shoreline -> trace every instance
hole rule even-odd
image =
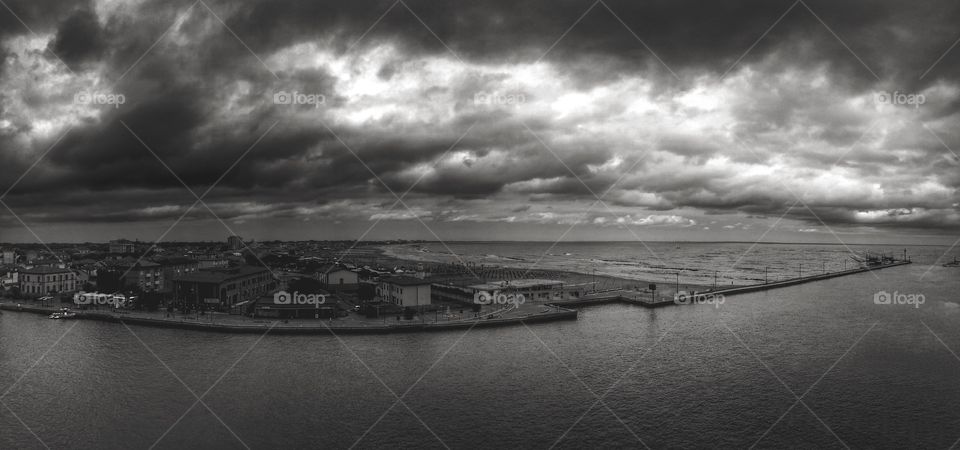
[[[257,333],[314,335],[321,334],[331,335],[342,334],[387,334],[405,332],[438,331],[453,330],[477,327],[487,327],[506,326],[519,324],[551,322],[561,320],[578,320],[578,310],[559,307],[556,311],[512,317],[465,320],[446,322],[420,322],[401,324],[354,326],[329,325],[320,320],[321,325],[313,325],[305,326],[301,323],[287,323],[280,321],[272,321],[252,322],[248,325],[204,322],[172,318],[155,318],[119,315],[95,311],[71,311],[76,313],[75,318],[62,320],[86,320],[188,330],[231,333]],[[41,315],[47,315],[57,312],[59,308],[28,305],[19,305],[3,302],[0,305],[0,311],[20,312]]]
[[[673,295],[677,291],[675,283],[660,282],[636,278],[627,278],[610,275],[586,273],[568,270],[543,268],[528,268],[503,264],[484,266],[483,273],[478,273],[482,279],[484,274],[502,272],[526,275],[521,278],[532,279],[552,279],[570,283],[585,284],[596,283],[597,291],[605,291],[615,289],[636,290],[645,289],[651,284],[656,284],[659,293]],[[378,260],[383,261],[386,266],[393,265],[407,267],[416,267],[419,263],[428,266],[448,266],[453,267],[458,265],[440,260],[425,258],[424,260],[406,259],[401,256],[393,254],[388,254],[387,245],[369,247],[378,251]],[[700,291],[711,289],[712,285],[697,283],[680,283],[680,291],[696,290]],[[726,285],[724,288],[731,288],[742,287],[747,285]],[[463,276],[471,276],[470,272],[464,272]]]
[[[77,315],[69,320],[89,320],[157,327],[211,332],[314,335],[361,334],[385,334],[409,332],[439,331],[550,322],[561,320],[578,320],[579,310],[573,308],[617,302],[649,308],[656,308],[673,305],[680,306],[691,303],[687,301],[677,301],[671,296],[664,297],[663,291],[658,291],[657,295],[621,288],[596,293],[580,299],[547,302],[541,305],[552,309],[505,317],[501,316],[512,311],[502,311],[499,317],[492,317],[444,322],[413,321],[408,323],[381,323],[371,322],[365,325],[331,325],[327,322],[301,322],[252,320],[247,323],[215,323],[216,315],[209,316],[211,322],[172,317],[144,317],[139,312],[122,314],[89,310],[72,311]],[[695,292],[704,295],[734,295],[774,289],[905,265],[910,265],[911,261],[898,261],[888,264],[783,280],[778,282],[709,289]],[[0,303],[0,312],[6,311],[48,315],[61,310],[61,306],[37,306],[7,301]],[[227,315],[224,320],[236,320]],[[513,313],[523,312],[514,309]]]

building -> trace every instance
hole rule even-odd
[[[206,254],[202,255],[196,255],[191,257],[198,262],[199,269],[224,268],[229,265],[229,261],[221,255],[213,254]]]
[[[323,266],[319,268],[316,274],[316,278],[329,290],[354,290],[358,289],[359,277],[358,273],[343,266],[332,265],[330,266]]]
[[[177,276],[171,280],[172,289],[175,300],[181,302],[198,306],[202,304],[224,308],[231,308],[242,303],[253,301],[264,295],[272,292],[276,287],[276,282],[268,268],[255,266],[240,266],[231,268],[203,269]]]
[[[135,243],[126,239],[110,240],[109,243],[109,252],[112,253],[126,254],[127,253],[134,253],[136,249]]]
[[[44,266],[34,267],[35,268],[24,269],[20,271],[19,276],[21,294],[28,297],[37,297],[60,293],[67,293],[75,291],[77,287],[75,274],[71,270],[60,268]]]
[[[200,262],[194,259],[182,256],[178,257],[174,256],[175,257],[156,258],[152,261],[160,265],[163,279],[160,290],[164,291],[168,291],[173,288],[168,281],[182,275],[194,272],[200,269]]]
[[[3,249],[0,253],[0,264],[5,265],[11,265],[16,263],[16,252],[12,249]]]
[[[230,250],[240,250],[243,246],[243,239],[238,236],[234,235],[227,238],[227,245]]]
[[[121,281],[121,286],[125,289],[134,289],[143,292],[157,292],[163,289],[164,285],[163,269],[161,265],[150,261],[143,260],[119,268]]]
[[[19,285],[19,272],[17,267],[12,265],[0,265],[0,286],[4,289],[11,288]]]
[[[392,277],[379,280],[377,288],[377,297],[384,301],[403,307],[417,307],[431,305],[431,282],[424,279],[409,277]]]
[[[576,299],[585,296],[590,289],[590,283],[576,284],[566,284],[559,280],[535,279],[527,279],[500,281],[492,281],[484,283],[474,283],[478,280],[453,281],[434,284],[432,292],[435,301],[451,301],[461,303],[473,303],[479,293],[486,293],[492,295],[500,292],[515,295],[523,295],[525,302],[538,302],[545,303],[550,301]]]
[[[281,319],[325,319],[337,317],[341,315],[341,309],[336,298],[324,294],[324,301],[305,304],[295,302],[283,303],[277,303],[275,295],[269,295],[263,296],[256,300],[253,309],[253,316],[257,317]]]
[[[42,266],[58,268],[65,268],[65,263],[61,259],[55,258],[36,258],[38,259],[31,260],[28,264],[29,267],[40,267]]]

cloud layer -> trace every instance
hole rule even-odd
[[[802,2],[494,2],[458,4],[427,2],[176,2],[106,0],[66,6],[56,2],[8,2],[14,14],[0,10],[0,165],[0,187],[15,186],[3,200],[29,225],[169,224],[182,217],[185,223],[211,218],[183,184],[204,197],[213,213],[235,226],[273,220],[337,224],[422,221],[456,239],[459,224],[498,224],[497,233],[518,238],[535,238],[537,225],[578,225],[603,235],[614,230],[689,230],[688,238],[726,239],[725,230],[763,230],[774,224],[785,233],[820,232],[829,242],[834,230],[883,236],[918,232],[948,236],[960,226],[960,167],[958,122],[960,51],[951,52],[960,6],[944,1],[914,5],[896,1]],[[5,216],[6,227],[20,226],[12,216]]]

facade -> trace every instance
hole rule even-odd
[[[19,273],[17,267],[11,265],[9,266],[0,266],[0,287],[4,288],[4,289],[16,286],[19,284]]]
[[[379,280],[377,288],[377,296],[384,301],[403,307],[415,307],[431,305],[431,282],[423,279],[408,277],[392,277]]]
[[[200,262],[194,259],[185,257],[170,257],[166,258],[159,258],[152,260],[160,266],[163,280],[160,290],[165,291],[170,291],[172,287],[169,281],[176,277],[194,272],[200,269]]]
[[[24,269],[20,271],[19,276],[21,294],[30,297],[38,297],[58,293],[66,293],[76,291],[76,276],[70,269],[42,266],[28,269]]]
[[[230,250],[240,250],[243,246],[243,239],[240,237],[235,235],[227,237],[227,245]]]
[[[331,267],[321,267],[316,274],[316,278],[328,289],[335,290],[341,289],[344,290],[353,290],[357,289],[359,281],[359,277],[357,272],[340,266],[335,266]]]
[[[522,280],[496,281],[484,283],[456,282],[438,283],[433,286],[432,293],[436,301],[452,301],[460,303],[474,303],[477,295],[481,293],[494,294],[499,292],[516,295],[523,295],[526,302],[546,302],[582,298],[589,290],[589,284],[566,284],[559,280],[533,279],[520,279]]]
[[[248,266],[240,266],[231,268],[203,269],[177,276],[171,280],[172,290],[176,301],[199,306],[205,304],[210,306],[231,307],[243,302],[254,301],[264,295],[271,293],[276,287],[276,283],[269,269],[264,267]]]
[[[121,268],[121,285],[125,288],[138,290],[142,292],[156,292],[162,290],[164,283],[163,271],[161,265],[150,261],[140,261],[132,265]]]
[[[193,257],[198,263],[199,269],[224,268],[228,266],[228,260],[220,255],[211,254],[209,255],[198,255]]]
[[[281,319],[325,319],[338,317],[341,311],[335,297],[326,296],[324,303],[306,304],[298,304],[294,303],[286,304],[278,304],[275,300],[275,295],[268,295],[258,298],[253,306],[253,316],[257,317]]]
[[[36,258],[38,259],[31,260],[28,264],[29,267],[37,267],[42,266],[60,268],[65,268],[65,263],[61,259],[53,258]]]
[[[3,249],[0,253],[0,264],[7,265],[11,265],[16,263],[16,254],[14,250],[10,249]]]
[[[109,243],[109,253],[119,253],[123,254],[128,253],[134,253],[136,248],[135,243],[126,239],[110,240]]]

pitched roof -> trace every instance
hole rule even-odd
[[[233,279],[258,274],[265,272],[269,273],[271,271],[265,267],[255,266],[240,266],[231,268],[218,268],[202,269],[192,272],[178,275],[173,277],[174,280],[181,281],[209,283],[221,283]]]
[[[403,286],[407,286],[428,285],[432,284],[432,281],[418,278],[401,276],[385,278],[382,281],[392,284]]]
[[[27,274],[52,274],[69,273],[73,272],[70,269],[45,266],[38,266],[32,268],[20,270],[20,273]]]

